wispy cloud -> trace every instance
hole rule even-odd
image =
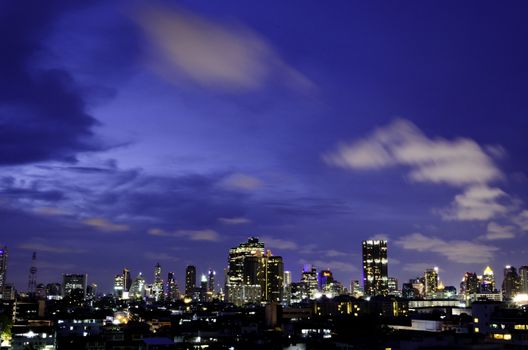
[[[515,235],[516,228],[511,225],[501,225],[495,222],[490,222],[487,226],[487,230],[486,234],[480,237],[487,240],[493,240],[510,239],[515,238],[516,234]]]
[[[258,89],[274,78],[298,90],[305,91],[313,89],[313,83],[297,70],[286,63],[266,40],[252,30],[240,24],[216,22],[179,8],[154,6],[140,8],[140,14],[136,18],[154,50],[152,54],[154,68],[165,78],[171,79],[176,74],[182,75],[203,86],[231,91]]]
[[[266,246],[270,248],[274,248],[284,250],[295,250],[299,247],[297,243],[293,241],[290,240],[278,239],[267,236],[263,236],[262,239]]]
[[[326,154],[323,158],[329,164],[344,168],[365,170],[370,169],[379,169],[397,165],[403,165],[410,167],[409,178],[417,182],[444,183],[457,186],[472,184],[484,184],[503,177],[503,175],[489,155],[475,141],[465,138],[450,140],[439,138],[429,138],[409,120],[399,119],[386,126],[376,130],[367,137],[349,144],[342,144],[334,151]]]
[[[41,252],[61,254],[69,254],[80,253],[84,252],[84,250],[68,246],[62,246],[55,244],[51,245],[42,241],[45,241],[37,239],[37,240],[20,244],[19,248],[23,249],[37,252]]]
[[[130,229],[128,225],[124,224],[117,224],[109,221],[103,218],[92,218],[81,221],[86,225],[90,226],[98,230],[108,232],[122,232],[127,231]]]
[[[217,220],[224,224],[233,225],[238,225],[251,223],[251,220],[247,218],[243,217],[233,217],[229,218],[220,218]]]
[[[435,253],[445,257],[451,261],[459,263],[486,263],[491,259],[498,248],[493,246],[487,245],[482,243],[464,240],[445,240],[435,237],[429,237],[419,233],[414,233],[402,237],[394,242],[399,246],[407,250],[412,250],[420,252]]]
[[[388,240],[389,238],[390,237],[386,234],[381,233],[377,234],[376,234],[370,237],[369,240]]]
[[[181,260],[177,257],[166,253],[154,252],[146,252],[145,254],[144,252],[144,257],[150,260],[157,261],[177,261]]]
[[[245,174],[239,173],[235,173],[227,176],[220,181],[221,186],[228,189],[249,190],[253,190],[258,188],[263,185],[261,180],[255,177]]]
[[[221,236],[215,231],[210,229],[198,230],[185,230],[167,231],[157,228],[153,228],[148,231],[148,234],[153,236],[168,237],[174,237],[183,238],[195,241],[219,241]]]
[[[317,267],[318,270],[323,269],[329,269],[332,271],[338,271],[342,272],[351,273],[358,272],[358,269],[351,263],[341,261],[337,260],[321,260],[309,261],[305,259],[302,259],[298,261],[301,264],[312,264]]]

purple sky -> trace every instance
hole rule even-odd
[[[502,266],[526,264],[528,223],[528,90],[527,3],[519,0],[506,3],[479,1],[373,1],[295,2],[199,1],[164,2],[50,1],[7,1],[0,5],[0,241],[10,248],[8,279],[25,291],[32,250],[38,253],[38,282],[59,281],[61,273],[85,272],[107,292],[114,276],[125,266],[152,279],[154,265],[159,261],[165,273],[174,271],[181,287],[186,264],[197,264],[198,274],[211,267],[221,272],[226,265],[227,250],[253,235],[261,237],[274,254],[283,256],[296,281],[305,262],[329,269],[347,286],[351,279],[361,279],[360,240],[385,236],[389,242],[389,274],[403,281],[421,274],[426,267],[438,266],[445,285],[458,285],[464,271],[480,272],[490,263],[502,282]]]

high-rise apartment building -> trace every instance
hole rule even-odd
[[[278,256],[272,256],[269,250],[268,253],[262,260],[262,268],[265,274],[261,279],[262,291],[263,292],[262,301],[271,302],[281,302],[283,298],[284,286],[284,266],[282,257]]]
[[[362,242],[363,272],[364,293],[369,296],[380,295],[388,295],[388,271],[387,248],[387,240],[366,240]]]
[[[86,298],[87,280],[87,274],[63,274],[63,280],[62,291],[64,297],[70,296],[74,296],[80,298]]]
[[[192,265],[188,265],[186,269],[185,286],[185,294],[190,297],[192,296],[196,287],[196,267]]]
[[[305,288],[308,293],[310,299],[315,299],[319,291],[318,287],[317,272],[316,267],[309,264],[305,264],[301,276],[301,283],[305,285]]]

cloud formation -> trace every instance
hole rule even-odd
[[[107,219],[95,217],[96,218],[90,218],[82,221],[82,223],[89,226],[101,231],[110,232],[120,232],[129,231],[130,227],[125,224],[118,224],[108,221]]]
[[[419,233],[414,233],[400,238],[394,243],[404,249],[408,250],[412,250],[420,252],[435,253],[445,257],[452,262],[461,263],[485,263],[492,259],[493,255],[499,248],[481,243],[464,240],[452,240],[448,241],[435,237],[429,237]]]
[[[469,184],[483,184],[502,178],[502,174],[488,154],[475,141],[465,138],[450,140],[439,138],[429,138],[410,121],[403,119],[398,119],[386,126],[377,129],[367,137],[349,144],[342,144],[335,150],[322,157],[329,164],[343,168],[364,170],[385,168],[398,165],[404,165],[410,167],[409,178],[413,181],[419,182],[442,183],[457,186],[465,186]]]
[[[249,28],[242,25],[216,22],[179,8],[155,6],[143,7],[136,19],[155,51],[151,56],[156,57],[154,62],[155,68],[164,78],[174,77],[174,73],[182,74],[202,86],[234,91],[259,89],[274,77],[294,88],[305,91],[313,88],[313,83],[297,70],[286,63],[266,40]]]
[[[148,230],[148,234],[153,236],[168,237],[172,237],[183,238],[188,239],[194,241],[220,241],[220,236],[216,231],[208,229],[200,230],[185,230],[167,231],[157,228],[153,228]]]
[[[490,222],[487,226],[487,231],[485,235],[480,237],[487,240],[491,240],[510,239],[515,238],[516,234],[515,235],[516,228],[511,225],[501,225],[495,222]]]
[[[264,236],[260,238],[264,241],[266,247],[279,249],[282,250],[295,250],[299,247],[297,243],[293,241],[289,240],[280,239],[274,238],[268,236]]]
[[[447,220],[488,220],[500,215],[506,214],[509,210],[508,206],[502,203],[501,200],[509,198],[507,194],[499,188],[482,185],[470,186],[461,194],[456,195],[450,207],[440,211],[443,218]]]
[[[251,220],[247,218],[243,217],[233,217],[229,218],[220,218],[217,220],[224,224],[233,225],[238,225],[251,223]]]
[[[255,177],[246,174],[238,173],[234,173],[227,176],[220,182],[221,186],[228,189],[247,190],[253,190],[259,188],[263,185],[261,180]]]

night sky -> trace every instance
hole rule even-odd
[[[0,1],[0,243],[10,249],[8,280],[26,291],[32,251],[38,251],[38,282],[60,282],[62,273],[85,273],[105,291],[110,291],[114,276],[127,266],[135,277],[140,270],[151,283],[155,263],[161,263],[164,275],[173,270],[182,288],[185,265],[195,264],[199,274],[212,266],[222,280],[228,249],[254,235],[262,238],[275,255],[281,255],[296,281],[305,262],[331,270],[347,287],[351,279],[361,279],[361,240],[380,236],[389,240],[389,275],[403,281],[422,274],[425,267],[439,266],[443,284],[457,286],[465,270],[480,272],[490,264],[502,282],[502,266],[528,264],[528,29],[526,1],[222,1],[7,1]]]

